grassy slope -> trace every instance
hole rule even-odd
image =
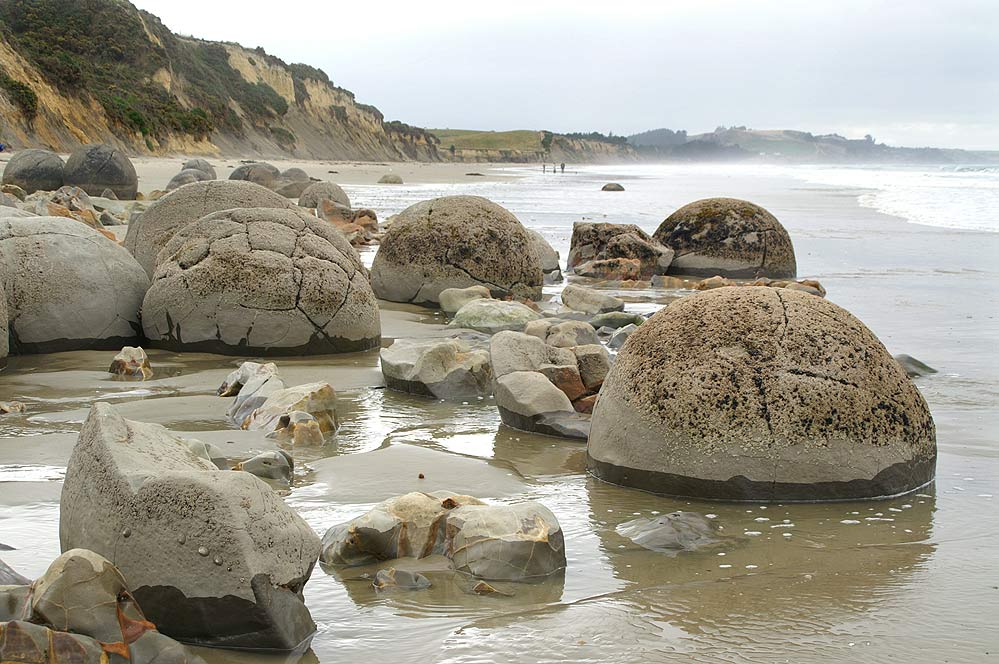
[[[490,131],[443,129],[427,129],[440,139],[440,149],[446,150],[452,145],[459,149],[486,149],[532,151],[541,151],[541,133],[533,130],[517,130],[500,132]]]

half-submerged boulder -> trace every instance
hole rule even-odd
[[[402,178],[396,174],[391,173],[383,175],[378,181],[378,184],[388,184],[399,185],[403,184]]]
[[[447,400],[459,400],[488,396],[491,392],[491,373],[489,352],[463,339],[397,339],[390,347],[381,349],[380,366],[388,388],[395,390]]]
[[[142,299],[148,287],[148,279],[136,261],[125,249],[83,224],[61,217],[32,217],[0,219],[0,272],[3,276],[9,322],[10,352],[16,354],[53,352],[84,349],[114,349],[135,342],[140,335],[139,314]]]
[[[674,250],[675,254],[668,273],[739,278],[794,278],[796,274],[796,262],[792,242],[786,230],[772,214],[763,208],[747,201],[728,198],[710,198],[693,202],[677,210],[662,223],[654,234],[655,239]]]
[[[719,499],[778,501],[879,498],[912,491],[933,480],[936,456],[935,428],[926,403],[912,382],[871,331],[848,312],[823,299],[799,291],[761,287],[719,288],[676,300],[630,334],[606,380],[593,414],[588,450],[590,472],[606,481],[662,494]]]
[[[653,517],[642,517],[620,524],[616,529],[618,533],[646,549],[673,555],[685,551],[693,551],[715,547],[730,542],[731,538],[723,534],[719,525],[715,521],[695,512],[679,511]]]
[[[292,207],[291,201],[253,182],[230,181],[204,181],[184,186],[155,202],[144,212],[129,224],[124,244],[151,277],[154,272],[158,255],[179,230],[209,214],[235,208],[263,208],[286,209]]]
[[[383,239],[372,265],[371,280],[375,292],[381,300],[438,305],[440,292],[446,289],[481,285],[487,287],[494,297],[515,297],[535,300],[540,298],[543,281],[541,262],[529,233],[512,213],[487,199],[474,196],[450,196],[421,202],[409,207],[397,215]]]
[[[353,566],[405,557],[447,556],[456,570],[482,579],[516,581],[537,581],[563,570],[566,565],[563,534],[556,518],[547,508],[537,502],[526,502],[513,505],[487,505],[475,498],[444,491],[431,493],[409,493],[383,501],[367,513],[348,522],[331,527],[323,537],[322,559],[325,564]]]
[[[179,230],[162,251],[157,269],[143,304],[142,324],[147,338],[156,346],[177,350],[196,350],[226,354],[302,355],[362,351],[379,345],[380,323],[376,301],[356,252],[334,228],[299,209],[250,208],[226,210],[208,216]]]
[[[618,183],[606,183],[601,189],[602,191],[609,192],[618,192],[625,191],[624,187]]]
[[[646,233],[636,225],[586,222],[574,222],[567,269],[581,276],[619,280],[649,280],[652,276],[666,273],[673,259],[673,251]]]
[[[135,377],[144,380],[152,377],[153,373],[145,350],[140,347],[125,346],[113,359],[108,370],[110,374],[127,378]]]
[[[66,163],[64,173],[64,182],[68,185],[78,186],[92,196],[101,196],[105,189],[109,189],[121,200],[135,200],[138,187],[138,179],[135,169],[128,157],[121,151],[106,144],[92,144],[83,146],[72,153]]]
[[[160,631],[185,642],[227,648],[293,650],[310,639],[316,627],[303,600],[302,590],[319,555],[320,542],[308,525],[258,478],[245,472],[224,471],[190,451],[185,443],[161,426],[124,420],[109,404],[94,404],[69,461],[61,498],[60,541],[64,551],[85,547],[107,558],[121,571],[132,595]]]
[[[2,183],[6,185],[16,185],[29,194],[39,191],[54,191],[63,186],[65,164],[59,155],[45,149],[29,149],[16,152],[5,167],[2,178]]]

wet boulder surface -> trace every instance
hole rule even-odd
[[[541,262],[529,232],[511,212],[493,202],[477,196],[448,196],[418,203],[400,212],[385,235],[373,262],[371,274],[372,285],[379,298],[396,302],[437,305],[441,290],[479,285],[487,287],[494,297],[515,297],[535,300],[540,298],[543,281]]]
[[[537,502],[526,502],[509,505],[488,505],[472,497],[441,491],[432,493],[415,492],[394,497],[380,503],[367,513],[350,521],[330,528],[324,536],[322,558],[323,564],[353,566],[405,557],[422,558],[433,555],[443,555],[451,561],[455,570],[480,579],[514,581],[537,581],[564,570],[566,563],[563,534],[556,518],[547,508]]]
[[[149,618],[163,633],[189,643],[231,648],[293,650],[310,639],[315,627],[301,594],[319,553],[319,541],[308,525],[268,486],[250,473],[218,470],[214,464],[194,454],[184,442],[160,426],[125,420],[109,404],[97,403],[91,410],[69,462],[61,498],[60,541],[63,549],[87,548],[107,558],[122,572],[129,591]]]
[[[654,235],[655,239],[676,252],[667,273],[694,275],[709,277],[717,275],[734,278],[794,278],[796,274],[796,263],[793,245],[786,230],[772,214],[760,206],[744,200],[725,198],[710,198],[693,202],[680,208],[663,221]]]
[[[140,337],[139,312],[149,282],[140,266],[128,252],[95,230],[73,220],[61,217],[28,217],[0,219],[0,270],[5,292],[12,354],[57,352],[69,350],[118,348],[136,341]]]
[[[780,501],[877,498],[919,489],[934,477],[936,454],[935,426],[923,398],[905,372],[870,330],[845,310],[821,298],[799,291],[761,287],[726,287],[675,300],[634,331],[620,351],[594,409],[588,451],[590,473],[606,481],[663,494],[720,499]]]
[[[365,350],[379,345],[380,325],[377,303],[357,253],[334,228],[299,209],[246,208],[221,211],[180,229],[164,248],[143,306],[143,327],[147,338],[156,346],[177,350],[191,350],[240,355],[251,353],[274,355],[327,354]]]
[[[465,340],[453,338],[449,339],[396,339],[391,346],[380,351],[380,364],[383,376],[389,389],[447,400],[470,399],[489,395],[491,391],[491,370],[488,350],[481,344],[473,344]]]
[[[653,517],[641,517],[618,525],[616,530],[621,535],[630,539],[643,548],[672,555],[685,551],[694,551],[713,548],[729,543],[733,540],[721,532],[721,528],[715,521],[695,512],[679,511]]]
[[[28,194],[38,191],[54,191],[63,186],[65,165],[60,156],[48,150],[38,149],[29,149],[17,152],[5,166],[2,178],[3,185],[16,185]]]
[[[65,164],[64,177],[65,184],[79,187],[92,196],[101,196],[106,189],[111,190],[119,200],[135,200],[138,187],[138,179],[135,169],[128,157],[121,151],[106,144],[90,144],[82,147],[73,152]]]

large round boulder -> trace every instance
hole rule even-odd
[[[184,169],[170,179],[166,187],[166,191],[172,191],[184,185],[202,181],[215,180],[207,173],[199,169]]]
[[[603,386],[593,414],[588,454],[590,472],[607,481],[662,494],[718,499],[775,501],[853,499],[886,497],[918,489],[933,479],[936,455],[935,428],[926,403],[905,372],[868,328],[841,307],[803,292],[763,287],[726,287],[681,298],[652,317],[628,338]]]
[[[106,144],[93,144],[83,146],[72,153],[65,165],[65,184],[79,187],[92,196],[101,196],[105,189],[110,189],[119,200],[135,200],[138,186],[137,174],[129,158],[121,151]]]
[[[150,276],[154,273],[157,255],[179,229],[211,213],[234,208],[265,208],[286,209],[292,207],[292,203],[285,198],[257,184],[242,181],[223,180],[219,181],[203,181],[183,186],[153,203],[150,207],[129,225],[124,244]]]
[[[245,208],[216,212],[178,231],[160,254],[152,283],[142,306],[142,321],[146,336],[156,346],[179,350],[196,350],[226,354],[299,355],[362,351],[380,344],[380,324],[377,303],[357,253],[333,227],[299,209]]]
[[[198,170],[209,176],[207,179],[217,179],[217,175],[214,167],[206,160],[202,158],[194,158],[184,162],[181,170]]]
[[[125,249],[86,225],[65,217],[32,217],[0,219],[0,272],[2,272],[8,312],[11,353],[40,353],[92,348],[99,349],[119,349],[124,345],[134,345],[141,332],[139,310],[149,282],[141,267]]]
[[[311,183],[302,193],[298,202],[299,206],[306,208],[315,208],[319,207],[320,203],[325,200],[332,201],[345,207],[350,208],[350,201],[349,197],[340,186],[332,182],[324,181]]]
[[[693,202],[677,210],[662,223],[654,234],[654,238],[676,252],[667,273],[711,276],[718,275],[735,278],[792,278],[796,276],[796,264],[793,246],[787,231],[771,213],[759,206],[744,200],[725,198],[710,198]]]
[[[229,176],[229,180],[242,180],[249,181],[270,188],[281,175],[280,171],[274,166],[265,162],[250,162],[241,165],[235,169]]]
[[[28,149],[16,153],[7,164],[3,172],[2,183],[17,185],[29,194],[39,191],[55,191],[64,185],[64,162],[58,155],[50,151],[41,149]]]
[[[400,212],[383,239],[372,266],[372,285],[379,298],[392,301],[437,305],[441,290],[479,285],[487,287],[495,297],[514,296],[527,299],[540,299],[543,280],[540,260],[529,233],[514,215],[504,208],[484,198],[475,196],[450,196],[420,202]]]

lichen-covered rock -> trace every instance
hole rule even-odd
[[[567,269],[583,276],[622,280],[627,279],[649,279],[654,275],[665,274],[673,258],[673,251],[646,233],[636,225],[586,222],[576,222],[573,226],[571,245],[567,265]]]
[[[646,549],[674,555],[682,551],[693,551],[714,547],[726,543],[732,539],[720,533],[720,526],[714,521],[696,512],[679,511],[654,517],[642,517],[620,524],[616,529],[618,533]]]
[[[202,172],[209,176],[208,179],[214,180],[217,179],[217,174],[215,168],[206,160],[202,158],[194,158],[184,162],[182,166],[182,170],[197,170]]]
[[[341,187],[334,183],[326,181],[320,181],[312,183],[306,187],[299,198],[298,205],[305,208],[318,208],[321,202],[325,200],[334,202],[347,208],[351,208],[351,203],[349,197]]]
[[[329,565],[360,565],[403,557],[425,557],[431,555],[443,555],[451,559],[456,570],[484,579],[516,581],[535,581],[564,570],[566,563],[563,537],[557,518],[540,503],[527,502],[510,505],[487,505],[472,497],[440,491],[431,494],[414,492],[383,501],[367,513],[351,521],[330,528],[324,536],[322,560]]]
[[[153,373],[146,352],[140,347],[125,346],[113,359],[108,370],[109,374],[125,377],[136,377],[144,380],[152,377]]]
[[[403,184],[403,180],[399,175],[390,173],[382,176],[378,181],[379,184],[390,184],[399,185]]]
[[[488,351],[460,339],[433,339],[398,339],[390,346],[381,350],[380,365],[387,386],[391,389],[448,400],[457,400],[488,396],[491,392],[491,371]]]
[[[597,314],[614,311],[621,311],[624,307],[624,302],[618,298],[595,290],[574,284],[569,284],[563,290],[561,296],[562,302],[568,308],[590,314]]]
[[[464,305],[473,300],[482,299],[491,299],[491,295],[489,289],[484,286],[478,285],[462,288],[451,288],[445,289],[439,293],[439,304],[442,311],[449,315],[457,313]]]
[[[449,324],[449,327],[471,329],[490,334],[508,330],[522,330],[528,322],[541,318],[539,313],[519,302],[488,299],[477,299],[469,302],[460,309]]]
[[[539,299],[543,280],[540,261],[530,235],[513,214],[487,199],[474,196],[450,196],[417,203],[398,214],[385,235],[373,262],[371,278],[375,293],[382,299],[420,304],[438,304],[440,292],[446,289],[480,285],[488,287],[494,297],[513,296],[524,299]]]
[[[93,196],[100,196],[105,189],[111,189],[120,200],[132,200],[136,198],[138,179],[133,165],[126,155],[114,147],[104,144],[93,144],[83,146],[72,153],[66,163],[64,171],[64,184],[78,186]]]
[[[332,227],[298,209],[249,208],[220,211],[180,229],[165,247],[143,305],[142,323],[146,336],[154,345],[175,350],[198,350],[227,354],[301,355],[360,351],[379,345],[380,325],[377,304],[356,251]]]
[[[63,550],[86,548],[110,559],[121,572],[144,613],[163,633],[191,643],[229,648],[294,650],[309,638],[316,628],[301,595],[319,553],[319,542],[309,526],[258,478],[246,473],[221,470],[190,452],[184,443],[161,426],[124,420],[109,404],[97,403],[91,410],[69,461],[61,499],[60,540]]]
[[[179,230],[211,213],[236,208],[264,208],[287,209],[292,207],[292,202],[253,182],[230,181],[204,181],[183,187],[158,200],[129,224],[124,244],[148,274],[152,277],[159,253]]]
[[[184,169],[171,178],[166,187],[166,191],[172,191],[185,185],[203,181],[210,181],[215,179],[208,173],[199,169]]]
[[[93,229],[67,218],[30,217],[0,219],[0,270],[6,298],[11,353],[39,353],[86,349],[110,349],[133,343],[140,335],[139,312],[148,283],[145,273],[128,252]]]
[[[874,498],[908,492],[933,479],[936,456],[935,428],[925,401],[902,369],[870,330],[848,312],[821,298],[800,292],[762,287],[738,287],[712,290],[676,300],[632,333],[605,382],[594,412],[588,450],[590,472],[601,479],[658,493],[724,499],[776,501]]]
[[[56,154],[50,151],[41,149],[30,149],[17,152],[5,166],[2,178],[2,184],[16,185],[29,194],[39,191],[54,191],[63,186],[65,165],[62,159]]]
[[[744,278],[766,277],[777,278],[795,278],[796,264],[793,246],[787,232],[777,219],[764,208],[744,200],[725,198],[710,198],[693,202],[677,210],[662,223],[654,234],[655,239],[674,250],[675,254],[669,269],[669,274],[682,274]]]
[[[268,163],[264,162],[250,162],[241,165],[234,170],[229,176],[229,180],[236,181],[248,181],[270,189],[281,175],[280,170]]]

